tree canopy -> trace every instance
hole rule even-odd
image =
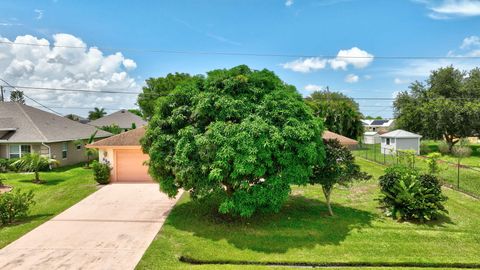
[[[201,76],[192,76],[186,73],[176,73],[172,74],[168,74],[166,77],[150,78],[146,80],[146,86],[143,87],[142,91],[139,95],[137,101],[138,105],[140,108],[142,116],[146,119],[151,119],[153,115],[157,100],[164,98],[174,90],[177,86],[190,81],[194,80],[201,81]]]
[[[221,213],[249,217],[258,211],[273,212],[279,211],[290,191],[290,184],[307,184],[311,175],[313,165],[322,163],[324,156],[322,138],[322,121],[314,116],[294,87],[283,82],[272,72],[267,70],[256,71],[243,65],[230,69],[215,70],[208,72],[205,78],[201,77],[176,87],[169,95],[157,101],[155,112],[149,124],[142,144],[144,151],[150,155],[149,171],[153,178],[160,183],[160,189],[170,196],[175,196],[181,188],[189,191],[193,199],[202,198],[214,194],[220,198],[219,209]]]
[[[305,99],[306,103],[314,110],[314,114],[323,120],[326,129],[350,138],[356,139],[363,134],[363,126],[361,121],[362,115],[359,110],[358,104],[351,98],[339,92],[332,92],[328,91],[317,91],[313,93]]]
[[[25,104],[25,99],[23,91],[17,90],[13,90],[15,91],[11,91],[10,96],[10,101],[12,102],[16,102],[21,104]]]
[[[424,138],[435,139],[445,139],[451,151],[454,144],[458,142],[459,138],[471,136],[478,136],[480,132],[480,69],[476,68],[468,72],[463,72],[451,66],[432,71],[430,78],[423,83],[416,81],[410,85],[410,91],[401,92],[397,97],[394,103],[396,122],[398,128],[420,133]]]
[[[99,108],[95,107],[93,111],[89,111],[88,118],[90,120],[95,120],[100,118],[106,115],[107,114],[104,108]]]

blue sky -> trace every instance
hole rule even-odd
[[[204,73],[209,70],[246,64],[256,69],[266,68],[275,71],[285,82],[295,85],[302,94],[307,95],[313,90],[329,86],[332,91],[339,91],[356,98],[381,97],[390,98],[398,91],[406,90],[412,80],[423,80],[431,69],[451,64],[463,69],[480,66],[480,59],[382,59],[383,56],[480,56],[480,1],[444,0],[389,1],[381,0],[339,0],[191,1],[96,1],[94,5],[89,1],[0,1],[0,35],[5,41],[71,45],[75,44],[98,48],[99,54],[75,49],[49,50],[36,53],[31,53],[32,47],[16,45],[20,49],[14,50],[11,45],[0,45],[0,76],[15,85],[64,88],[115,89],[128,89],[138,92],[145,78],[163,76],[170,72]],[[134,96],[95,93],[89,95],[57,93],[38,90],[25,90],[31,96],[63,113],[74,112],[85,116],[87,110],[80,107],[104,106],[112,110],[134,107]],[[392,117],[391,101],[367,100],[358,99],[363,114]],[[153,49],[198,52],[227,52],[292,55],[305,57],[242,56],[156,53],[148,51]],[[366,59],[334,58],[338,53],[349,56],[373,56]]]

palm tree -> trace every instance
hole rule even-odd
[[[56,160],[43,156],[38,153],[33,152],[33,153],[23,155],[19,160],[15,161],[12,165],[20,170],[28,172],[35,172],[35,177],[34,182],[39,183],[41,182],[39,174],[39,171],[46,168],[51,165],[60,163]]]
[[[88,116],[89,120],[95,120],[100,118],[106,115],[106,112],[104,108],[99,108],[95,107],[93,111],[89,111],[89,115]]]
[[[86,168],[90,168],[90,163],[91,157],[97,154],[97,149],[93,148],[85,148],[85,153],[87,157],[87,161]],[[97,129],[89,138],[87,142],[87,144],[92,144],[94,141],[96,135],[98,131]]]

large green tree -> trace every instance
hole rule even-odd
[[[188,74],[184,73],[176,73],[172,74],[168,74],[166,77],[150,78],[146,80],[146,86],[143,87],[142,91],[139,95],[137,101],[138,105],[140,108],[142,115],[145,119],[151,119],[154,113],[155,105],[157,101],[162,99],[169,95],[177,86],[188,82],[193,80],[194,81],[200,82],[202,77],[200,76],[192,76]]]
[[[273,212],[279,211],[283,203],[287,199],[291,184],[307,184],[314,165],[322,163],[324,156],[323,144],[321,139],[322,123],[320,119],[316,118],[293,86],[285,84],[272,72],[267,70],[255,71],[243,65],[227,70],[215,70],[207,73],[207,77],[178,86],[165,98],[157,101],[155,113],[150,122],[142,142],[143,150],[150,155],[149,172],[160,184],[160,188],[170,196],[175,196],[180,188],[186,190],[196,199],[215,194],[220,198],[219,209],[221,213],[248,217],[258,211]]]
[[[399,94],[394,102],[396,122],[398,128],[420,133],[424,138],[435,139],[445,139],[449,146],[450,150],[461,138],[480,134],[480,71],[477,67],[469,72],[463,72],[451,66],[433,71],[428,79],[424,83],[416,81],[410,85],[410,91],[405,91]]]
[[[305,99],[306,103],[314,110],[314,114],[323,120],[326,129],[350,138],[356,139],[362,135],[363,131],[363,126],[361,121],[362,115],[359,110],[358,104],[351,98],[339,92],[331,92],[327,90],[325,91],[317,91],[313,93]]]

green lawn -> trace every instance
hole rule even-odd
[[[349,189],[341,188],[336,189],[333,196],[335,217],[328,217],[320,187],[295,187],[289,200],[279,214],[256,216],[250,220],[228,222],[215,215],[212,204],[192,202],[186,194],[172,211],[161,231],[148,249],[137,268],[143,269],[272,269],[271,267],[230,265],[193,265],[179,262],[178,258],[182,256],[201,261],[276,263],[340,263],[344,262],[373,263],[430,263],[447,264],[451,263],[480,264],[479,252],[480,248],[480,201],[455,191],[444,189],[449,199],[446,205],[450,215],[428,224],[400,223],[383,216],[375,200],[378,196],[378,187],[375,179],[368,182],[356,184]],[[383,171],[383,166],[361,159],[357,160],[363,169],[377,178]]]
[[[37,203],[31,209],[29,216],[13,224],[6,226],[0,226],[0,249],[23,235],[81,200],[96,190],[96,183],[93,179],[92,171],[78,167],[73,166],[56,169],[50,172],[44,172],[40,173],[41,179],[47,182],[43,184],[35,184],[30,181],[33,179],[33,174],[8,173],[3,175],[8,179],[4,181],[4,184],[25,191],[33,190],[35,195],[34,199]]]
[[[460,174],[460,184],[459,188],[464,191],[480,196],[480,166],[472,169],[461,167]],[[359,150],[353,151],[354,155],[358,157],[362,157],[380,163],[389,165],[398,163],[398,161],[394,155],[385,155],[380,153],[380,144],[374,145],[365,145],[365,148]],[[443,181],[453,186],[457,187],[458,174],[456,165],[457,161],[456,158],[447,155],[443,155],[441,159],[452,163],[439,162],[440,171],[438,175]],[[415,167],[426,173],[428,166],[424,157],[417,157],[415,161]],[[472,157],[465,158],[461,160],[461,164],[470,166],[480,161],[480,156],[470,156]]]

